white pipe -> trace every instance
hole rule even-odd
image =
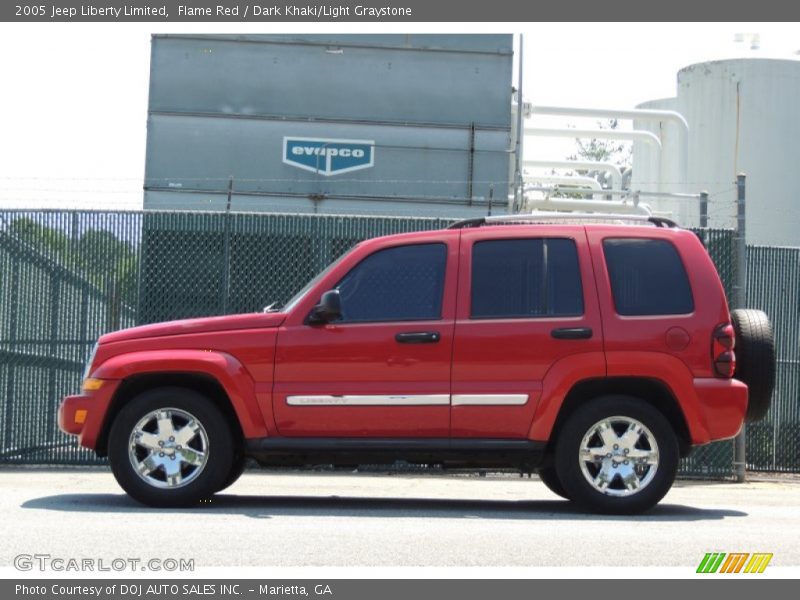
[[[661,123],[667,121],[675,123],[678,127],[680,132],[679,137],[680,148],[678,153],[679,159],[679,169],[681,178],[684,182],[688,182],[689,147],[689,124],[683,115],[675,111],[659,109],[614,109],[542,106],[534,106],[531,111],[535,114],[543,114],[561,116],[594,117],[601,118],[618,118],[632,120],[652,121]],[[659,155],[659,166],[661,167],[661,156]]]
[[[677,193],[673,192],[660,192],[629,190],[617,190],[605,189],[601,191],[605,195],[614,195],[626,197],[634,197],[638,196],[645,197],[659,197],[680,199],[693,200],[701,200],[702,194]],[[527,190],[531,190],[554,193],[558,191],[558,187],[551,187],[526,185]],[[587,194],[593,194],[595,190],[583,190],[576,189],[569,191],[572,193]]]
[[[568,186],[583,187],[602,192],[602,187],[598,181],[590,177],[576,176],[542,175],[542,176],[526,174],[523,180],[526,183],[550,183]]]
[[[626,189],[626,182],[629,187],[632,177],[632,167],[628,167],[623,171],[620,185],[620,189]]]
[[[617,166],[610,162],[596,161],[564,160],[526,160],[522,165],[526,167],[545,168],[549,167],[554,168],[560,168],[580,170],[595,170],[607,172],[611,175],[611,187],[614,188],[616,183],[622,181],[622,174],[620,170]]]
[[[642,141],[652,145],[660,151],[661,147],[660,138],[651,132],[638,130],[630,131],[624,131],[608,129],[585,129],[563,128],[540,128],[526,127],[524,130],[525,135],[549,137],[595,138],[602,139],[618,139],[634,141]]]
[[[572,214],[557,212],[536,211],[531,213],[523,213],[511,215],[487,216],[484,220],[486,224],[496,223],[537,222],[547,220],[627,220],[637,222],[650,222],[650,216],[641,214],[620,214],[598,213],[576,213]]]
[[[627,109],[564,107],[544,106],[532,106],[532,112],[536,114],[546,114],[550,115],[607,118],[615,118],[635,120],[670,121],[677,123],[688,135],[689,127],[685,117],[676,111],[651,109]]]
[[[621,214],[634,214],[650,216],[652,213],[649,205],[643,204],[636,205],[620,202],[597,200],[560,199],[545,198],[543,199],[526,199],[525,210],[554,210],[602,212],[608,213]]]

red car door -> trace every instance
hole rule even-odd
[[[282,436],[444,438],[449,434],[450,378],[458,254],[458,235],[437,233],[411,234],[399,239],[369,241],[358,248],[340,266],[321,280],[289,315],[278,333],[273,398],[273,410],[278,431]],[[308,325],[306,317],[325,291],[339,289],[342,318],[323,325]]]
[[[451,432],[452,438],[523,438],[528,436],[547,372],[566,357],[586,356],[586,366],[596,365],[596,373],[586,368],[587,375],[603,376],[605,372],[602,350],[601,320],[593,282],[591,258],[588,250],[584,228],[579,226],[517,226],[465,229],[462,234],[457,315],[453,358]]]

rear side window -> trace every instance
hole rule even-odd
[[[446,244],[434,243],[396,247],[377,251],[360,262],[336,286],[340,293],[343,322],[363,322],[425,320],[433,320],[441,318],[447,250]]]
[[[652,315],[687,314],[694,310],[691,289],[686,271],[678,253],[674,246],[666,240],[648,239],[605,239],[603,245],[617,314],[631,316]]]
[[[576,247],[574,240],[555,238],[534,238],[511,240],[492,240],[477,242],[472,248],[472,263],[471,317],[477,319],[546,317],[551,316],[576,316],[583,313],[583,295]]]

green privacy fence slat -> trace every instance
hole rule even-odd
[[[274,301],[285,302],[310,279],[336,257],[359,241],[371,237],[406,231],[441,228],[450,222],[436,219],[383,218],[293,215],[208,213],[204,214],[148,213],[144,215],[143,241],[142,292],[139,321],[145,323],[167,320],[178,314],[184,317],[255,311]]]
[[[83,363],[96,338],[105,331],[164,320],[255,311],[272,302],[285,302],[322,268],[361,240],[381,235],[446,227],[450,219],[190,212],[39,211],[0,211],[0,377],[0,463],[87,464],[101,462],[92,453],[78,449],[72,439],[56,430],[55,413],[60,398],[78,390]],[[786,287],[797,286],[797,249],[750,249],[751,305],[769,311],[780,331],[779,389],[775,407],[764,424],[748,428],[749,468],[799,471],[797,419],[798,371],[796,341],[798,296],[787,296]],[[702,447],[681,464],[681,473],[724,478],[733,474],[731,441]],[[729,292],[735,271],[732,231],[704,230],[701,234]],[[795,282],[780,273],[794,268]]]
[[[772,407],[764,420],[747,426],[746,437],[748,468],[756,470],[783,471],[800,471],[800,371],[800,248],[754,246],[748,248],[748,281],[747,294],[749,306],[763,309],[769,316],[775,329],[778,369]]]

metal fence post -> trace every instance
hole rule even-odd
[[[473,206],[474,186],[475,154],[476,131],[475,122],[470,123],[469,137],[470,139],[469,144],[468,163],[467,190],[468,206]]]
[[[520,32],[519,37],[518,83],[517,96],[517,129],[516,136],[515,159],[514,187],[513,204],[511,212],[515,212],[521,208],[523,200],[523,186],[522,163],[524,144],[524,129],[523,124],[524,120],[523,81],[523,64],[524,36]]]
[[[11,268],[11,280],[8,317],[8,327],[6,337],[9,344],[9,351],[10,359],[5,372],[6,377],[5,386],[5,414],[4,433],[2,438],[3,450],[14,447],[19,444],[18,437],[15,431],[15,424],[17,423],[15,407],[16,391],[20,388],[17,378],[17,371],[14,353],[20,351],[21,347],[15,343],[19,335],[19,325],[20,317],[24,317],[24,313],[20,315],[22,311],[21,302],[21,272],[22,258],[11,255],[13,261]]]
[[[704,229],[708,227],[708,201],[709,195],[708,191],[702,191],[700,194],[700,227]]]
[[[700,214],[700,220],[699,224],[701,229],[700,236],[701,234],[703,242],[707,247],[708,241],[708,206],[709,192],[704,190],[700,194],[700,202],[699,206]]]
[[[233,176],[229,176],[226,207],[223,219],[223,246],[222,269],[222,283],[220,292],[221,296],[221,314],[228,314],[230,289],[230,257],[231,251],[230,247],[231,241],[230,225],[232,193],[233,189]]]
[[[735,279],[733,287],[733,305],[737,308],[744,308],[746,303],[747,264],[746,247],[745,191],[746,177],[744,173],[739,173],[736,181],[737,189],[737,225],[734,239],[736,254],[736,264]],[[734,441],[734,467],[737,482],[744,482],[746,478],[746,449],[745,440],[746,432],[744,424],[741,431]]]

